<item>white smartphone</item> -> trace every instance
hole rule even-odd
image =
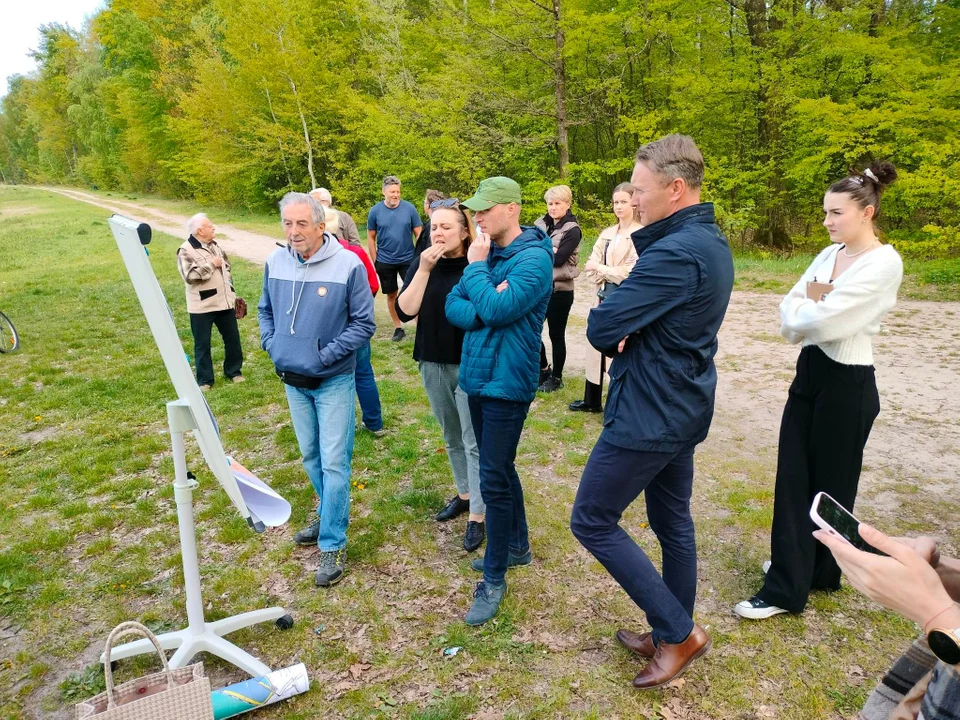
[[[809,514],[811,519],[818,527],[831,534],[844,540],[859,550],[885,556],[885,554],[867,543],[859,534],[860,521],[830,496],[823,492],[818,492],[814,499]]]

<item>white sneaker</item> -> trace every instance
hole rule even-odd
[[[767,574],[772,564],[772,561],[768,559],[762,563],[762,570],[764,574]]]
[[[755,596],[748,600],[742,601],[736,604],[734,608],[734,613],[739,616],[747,619],[758,620],[766,619],[779,614],[788,613],[785,609],[769,604]]]

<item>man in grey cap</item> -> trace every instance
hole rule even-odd
[[[482,180],[475,195],[462,204],[473,212],[480,232],[467,251],[468,264],[460,281],[446,297],[446,315],[451,324],[466,330],[458,384],[467,393],[479,454],[480,488],[486,507],[487,543],[484,560],[474,560],[473,569],[483,572],[483,580],[477,585],[472,606],[465,619],[468,625],[480,625],[495,616],[506,589],[505,574],[508,567],[532,562],[521,483],[514,464],[517,448],[529,406],[536,394],[539,377],[539,354],[541,330],[552,289],[553,252],[549,237],[537,227],[520,227],[521,192],[518,184],[509,178],[499,177]]]

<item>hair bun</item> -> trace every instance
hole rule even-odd
[[[876,179],[876,183],[883,189],[892,184],[897,179],[898,175],[895,166],[890,161],[875,161],[870,165],[869,170]]]

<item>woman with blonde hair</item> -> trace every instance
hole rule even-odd
[[[448,521],[470,510],[462,547],[468,552],[478,549],[485,537],[485,506],[480,492],[479,453],[467,397],[457,382],[465,331],[451,324],[445,316],[446,297],[460,280],[467,265],[467,250],[474,237],[474,224],[467,210],[461,208],[456,198],[438,198],[431,203],[430,226],[431,245],[414,259],[397,300],[396,310],[403,323],[418,318],[412,358],[418,362],[423,383],[433,412],[441,428],[457,493],[436,516],[437,521]]]
[[[638,256],[631,238],[632,233],[642,228],[638,212],[631,203],[636,188],[625,181],[615,187],[612,194],[612,208],[618,222],[602,231],[584,268],[585,275],[596,287],[595,307],[617,287],[629,274]],[[585,371],[586,377],[583,399],[572,402],[568,406],[571,411],[592,412],[597,413],[602,411],[602,383],[607,360],[587,342],[585,357]]]
[[[543,217],[535,221],[535,225],[544,230],[551,239],[554,252],[553,275],[553,292],[547,309],[545,321],[552,344],[553,366],[548,361],[545,345],[541,342],[541,366],[539,392],[553,392],[563,387],[562,375],[566,357],[565,330],[574,298],[574,281],[579,275],[578,250],[582,237],[582,231],[575,216],[571,213],[572,191],[566,184],[548,188],[544,196],[548,211]]]

